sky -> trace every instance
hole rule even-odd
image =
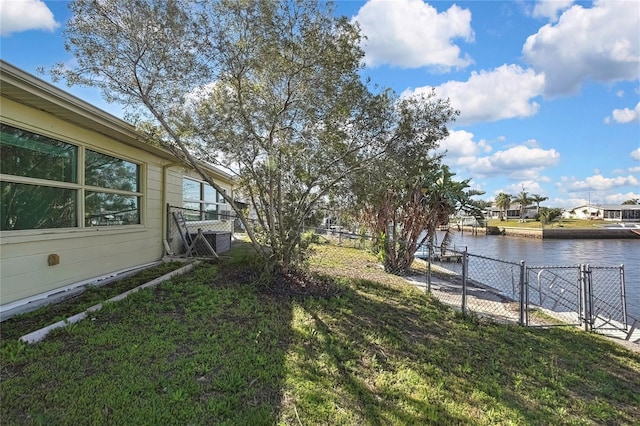
[[[434,89],[439,97],[448,98],[460,114],[455,122],[449,124],[450,136],[440,144],[445,160],[459,180],[470,178],[472,188],[485,191],[484,200],[493,200],[500,191],[515,195],[523,191],[549,198],[540,205],[550,207],[571,208],[586,204],[620,204],[627,199],[640,198],[640,0],[606,0],[579,2],[568,0],[532,1],[505,1],[343,0],[335,2],[336,12],[358,23],[364,36],[365,67],[361,73],[375,84],[391,88],[402,97]],[[0,58],[49,82],[48,76],[37,73],[39,67],[49,68],[57,62],[72,63],[73,59],[64,49],[63,29],[70,16],[66,1],[0,0]],[[67,86],[59,82],[58,87],[120,118],[124,111],[117,105],[106,103],[95,89]]]

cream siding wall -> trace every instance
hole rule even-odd
[[[0,233],[0,304],[5,305],[15,301],[70,285],[81,281],[159,260],[163,254],[163,209],[162,199],[164,166],[168,161],[106,137],[101,134],[70,124],[51,115],[25,106],[3,97],[1,102],[2,122],[17,127],[92,149],[137,163],[141,165],[141,183],[143,196],[141,206],[141,224],[125,226],[17,231],[5,231]],[[60,264],[48,267],[47,259],[49,254],[59,254]]]

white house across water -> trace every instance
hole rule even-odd
[[[562,216],[565,218],[584,219],[596,219],[608,221],[623,222],[640,222],[640,205],[598,205],[586,204],[564,211]]]

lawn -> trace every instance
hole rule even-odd
[[[191,273],[134,294],[120,302],[110,304],[84,321],[53,332],[43,342],[28,346],[6,338],[19,323],[2,324],[1,393],[0,416],[3,424],[172,424],[284,425],[531,424],[637,424],[640,417],[640,355],[598,336],[571,329],[543,330],[501,325],[460,315],[397,277],[386,274],[368,252],[324,245],[318,246],[309,266],[334,287],[331,297],[294,297],[276,292],[264,285],[249,249],[240,247],[218,264],[202,264]]]

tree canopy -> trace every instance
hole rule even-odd
[[[121,103],[155,142],[163,145],[201,174],[236,211],[270,271],[286,271],[305,256],[305,248],[299,233],[305,217],[332,192],[347,191],[354,184],[363,184],[359,172],[369,167],[389,167],[400,179],[393,185],[421,186],[418,177],[436,163],[425,152],[447,133],[445,123],[455,115],[446,102],[431,96],[400,101],[390,90],[373,91],[360,75],[363,59],[360,30],[344,17],[336,17],[331,3],[302,0],[282,2],[216,0],[207,2],[183,0],[74,0],[69,4],[73,14],[65,31],[66,46],[78,62],[72,69],[60,63],[52,72],[69,83],[99,87],[108,101]],[[252,207],[256,217],[252,223],[201,166],[202,161],[226,167],[236,174],[239,190]],[[404,177],[397,173],[414,157]]]

